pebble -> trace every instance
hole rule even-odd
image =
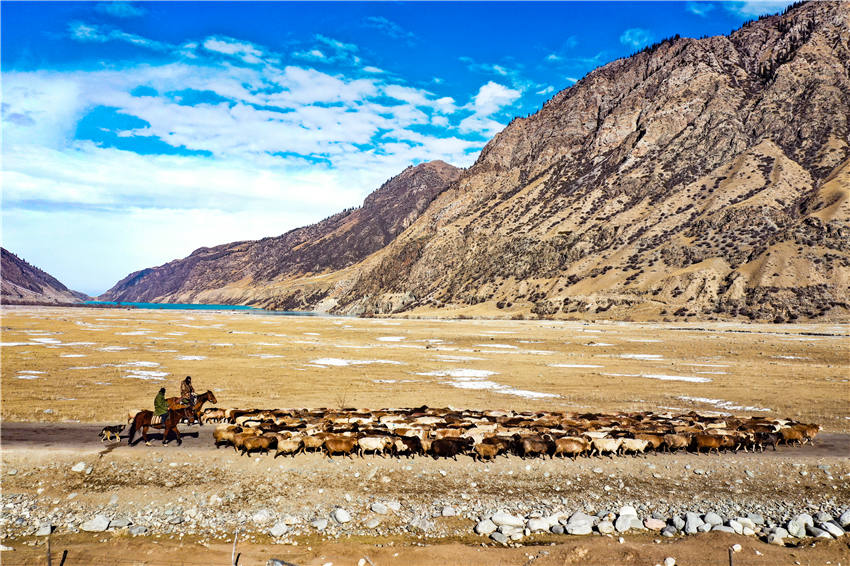
[[[8,470],[7,474],[10,476],[14,476],[17,474],[17,470],[13,468],[13,469]]]
[[[286,534],[289,530],[289,526],[282,522],[283,521],[279,521],[270,529],[269,533],[272,537],[279,538]]]
[[[82,461],[77,463],[71,468],[72,473],[73,472],[80,473],[85,471],[86,467],[86,463]]]
[[[648,529],[658,531],[664,529],[666,525],[665,521],[653,517],[645,520],[643,525]]]
[[[323,518],[314,520],[310,524],[311,526],[320,531],[322,531],[326,529],[328,525],[328,520]]]
[[[331,517],[338,523],[343,524],[351,521],[351,517],[349,513],[344,509],[338,508],[331,513]]]
[[[812,526],[806,525],[806,533],[812,536],[817,538],[832,539],[833,537],[826,531],[820,528]]]
[[[734,553],[735,552],[739,552],[742,550],[742,546],[741,545],[736,543],[731,547]]]
[[[47,536],[51,534],[53,530],[53,526],[48,523],[47,524],[43,524],[39,526],[38,530],[36,531],[35,536]]]
[[[819,522],[818,527],[827,532],[833,537],[838,538],[846,534],[844,530],[832,521],[820,523]]]
[[[847,509],[839,516],[838,521],[839,526],[846,529],[846,528],[850,527],[850,509]]]
[[[723,518],[716,513],[712,512],[704,514],[703,521],[713,526],[715,525],[719,525],[723,524]]]
[[[776,534],[769,534],[767,538],[767,543],[773,545],[781,546],[785,546],[785,542],[783,537],[779,536]]]
[[[600,533],[605,534],[613,534],[616,530],[614,525],[610,521],[602,521],[597,525],[597,529]]]
[[[12,547],[0,544],[0,552],[9,551],[13,551],[16,550]]]
[[[364,523],[365,527],[369,529],[374,529],[378,526],[380,525],[380,519],[376,518],[377,517],[373,517],[369,519]]]
[[[668,526],[661,530],[661,535],[665,537],[670,538],[675,536],[677,532],[676,528],[673,526]]]
[[[269,522],[272,518],[272,513],[267,509],[262,509],[252,514],[252,522],[259,524],[264,524]]]
[[[377,514],[384,515],[388,513],[388,507],[382,503],[378,502],[373,502],[370,507],[371,511]]]
[[[490,538],[496,542],[505,545],[508,541],[508,537],[504,534],[497,531],[490,534]]]
[[[502,510],[494,513],[490,520],[498,526],[506,525],[508,526],[521,527],[525,526],[525,522],[523,518],[512,515]]]
[[[441,516],[446,517],[452,517],[457,515],[456,510],[451,506],[444,506],[441,511]]]
[[[475,528],[475,532],[480,535],[488,535],[492,533],[497,530],[498,526],[494,522],[489,519],[485,519],[476,524]]]
[[[527,524],[527,528],[532,532],[539,531],[548,531],[550,527],[550,524],[547,520],[539,518],[533,518],[528,520]]]
[[[675,566],[676,562],[675,558],[671,557],[666,557],[664,560],[664,566]]]

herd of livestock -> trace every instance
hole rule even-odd
[[[601,455],[641,454],[651,451],[671,451],[718,452],[722,450],[764,450],[767,445],[811,443],[820,429],[819,425],[758,417],[706,416],[692,412],[685,414],[638,412],[606,414],[598,413],[483,411],[423,407],[416,408],[372,410],[356,409],[313,409],[253,410],[209,408],[203,412],[202,421],[219,423],[214,433],[216,446],[231,445],[242,454],[260,452],[291,456],[308,451],[323,452],[329,456],[374,454],[400,456],[428,455],[435,458],[468,455],[478,460],[494,460],[498,455],[528,457],[571,457]]]

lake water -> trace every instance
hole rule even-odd
[[[245,305],[205,304],[163,303],[133,302],[119,301],[121,302],[109,301],[86,301],[82,304],[97,306],[98,305],[123,306],[142,309],[185,310],[227,310],[244,311],[249,313],[258,314],[301,316],[315,316],[317,313],[305,311],[273,311]]]

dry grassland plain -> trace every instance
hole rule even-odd
[[[582,411],[701,411],[790,418],[822,424],[826,432],[850,432],[850,326],[830,324],[767,325],[732,323],[646,323],[530,321],[367,319],[312,316],[286,316],[227,311],[197,311],[24,307],[2,308],[2,421],[124,422],[129,409],[150,408],[157,390],[164,385],[169,395],[177,395],[180,380],[191,374],[197,391],[214,390],[220,406],[245,408],[446,406],[483,409]]]

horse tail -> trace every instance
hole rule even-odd
[[[129,433],[128,440],[128,446],[132,443],[134,435],[137,429],[137,421],[138,423],[140,413],[137,413],[133,418]]]

